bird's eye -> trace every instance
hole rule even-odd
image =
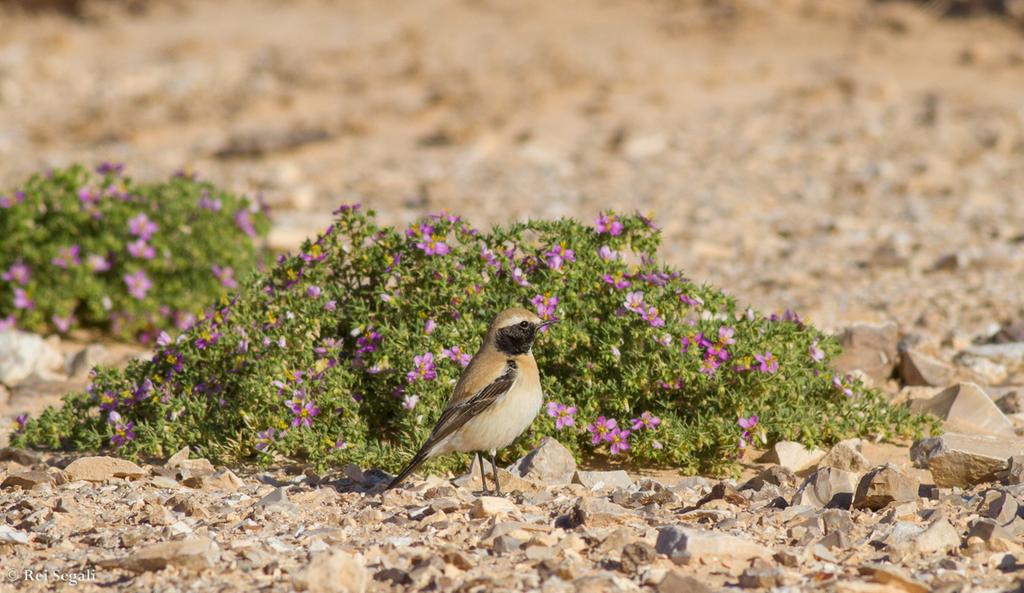
[[[524,320],[519,323],[520,327],[524,328],[524,329],[529,327],[529,322]]]

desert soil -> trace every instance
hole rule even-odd
[[[1024,342],[1024,257],[1024,34],[1009,21],[987,16],[952,20],[907,2],[580,0],[574,2],[435,0],[421,2],[300,0],[96,2],[77,17],[46,9],[29,13],[0,2],[0,187],[12,187],[33,172],[73,162],[122,161],[134,177],[160,179],[183,167],[238,191],[262,195],[273,207],[272,247],[287,249],[330,223],[330,212],[341,202],[361,201],[393,224],[446,208],[482,226],[538,217],[578,216],[589,221],[606,208],[651,213],[663,232],[662,255],[695,280],[713,282],[760,310],[792,310],[834,332],[856,322],[894,321],[905,343],[944,366],[943,381],[968,378],[1003,396],[1024,380],[1006,361],[967,366],[960,353],[993,337]],[[59,471],[70,459],[46,455],[4,460],[0,476],[40,470],[54,478],[28,491],[12,484],[0,492],[7,525],[31,535],[30,544],[0,544],[19,576],[0,588],[51,590],[59,584],[23,580],[24,569],[95,570],[97,577],[76,585],[86,590],[288,590],[302,580],[310,558],[325,550],[356,554],[373,590],[482,590],[547,588],[546,582],[593,590],[654,588],[665,574],[698,574],[713,588],[739,586],[750,562],[698,560],[680,564],[662,553],[623,562],[625,544],[655,545],[659,528],[682,521],[759,542],[773,552],[756,568],[778,575],[746,578],[746,585],[866,590],[1001,590],[1023,574],[1011,554],[968,546],[968,515],[990,505],[985,488],[928,492],[909,510],[854,510],[848,535],[824,557],[811,542],[828,533],[820,514],[784,516],[753,491],[681,520],[714,484],[657,475],[671,495],[642,503],[612,491],[554,484],[512,497],[513,509],[471,517],[477,504],[473,488],[420,483],[398,495],[381,499],[376,481],[304,474],[300,467],[267,475],[236,468],[243,481],[233,493],[185,486],[186,476],[146,468],[142,477],[67,482]],[[218,548],[213,569],[205,547],[194,564],[137,572],[115,562],[143,544],[206,537]],[[902,521],[933,525],[939,511],[961,535],[960,547],[938,553],[907,551],[875,531]],[[82,378],[0,387],[2,429],[21,411],[38,411]],[[627,512],[589,524],[557,526],[582,498],[622,502]],[[508,530],[526,546],[495,553],[495,523],[521,522]],[[291,486],[294,507],[252,504],[281,484]],[[908,581],[876,575],[875,562],[902,563]],[[906,447],[869,462],[892,460],[911,472]],[[132,346],[106,344],[111,360],[125,360]],[[636,476],[629,495],[658,489]],[[879,385],[898,397],[906,377]],[[57,346],[72,354],[83,341],[65,340]]]

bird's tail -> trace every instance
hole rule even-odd
[[[388,485],[384,490],[389,490],[394,488],[401,484],[404,480],[424,462],[429,458],[429,450],[425,448],[419,451],[408,464]]]

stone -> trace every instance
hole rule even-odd
[[[1018,414],[1024,412],[1024,388],[1020,387],[1016,387],[1003,393],[996,401],[997,407],[1005,414]]]
[[[898,359],[898,325],[892,321],[879,324],[856,324],[846,328],[837,338],[844,351],[831,362],[832,367],[838,374],[846,374],[856,370],[864,371],[877,385],[883,385],[893,373]]]
[[[780,569],[773,567],[749,567],[742,572],[739,578],[739,584],[741,588],[751,589],[754,588],[771,588],[782,584],[783,577],[783,573]]]
[[[622,548],[620,558],[620,563],[624,571],[630,574],[638,573],[642,567],[651,563],[657,559],[658,553],[655,548],[644,541],[627,543]]]
[[[20,544],[25,545],[29,543],[29,537],[26,533],[13,528],[5,524],[0,523],[0,544]]]
[[[818,469],[807,477],[794,495],[791,501],[791,505],[806,505],[816,508],[836,508],[849,509],[852,503],[857,486],[857,474],[830,467],[825,467]]]
[[[871,578],[873,582],[884,585],[888,585],[904,593],[929,593],[930,589],[929,587],[905,574],[902,570],[889,565],[873,564],[862,566],[858,568],[860,574]]]
[[[161,570],[169,566],[173,566],[186,569],[201,569],[213,567],[219,560],[220,554],[219,549],[215,542],[207,538],[190,538],[181,540],[158,543],[146,547],[124,559],[113,561],[113,566],[134,572],[141,572]],[[101,567],[112,563],[100,563]]]
[[[603,471],[590,471],[578,470],[573,474],[572,483],[580,484],[590,490],[622,488],[627,488],[632,485],[632,481],[628,474],[623,470]]]
[[[870,469],[870,463],[859,450],[860,443],[859,439],[848,439],[840,442],[833,446],[829,451],[818,463],[818,467],[830,467],[851,472],[863,472]]]
[[[506,555],[517,551],[522,547],[522,543],[520,540],[509,535],[504,535],[494,538],[492,545],[492,551],[497,555]]]
[[[215,472],[211,475],[203,479],[203,486],[214,489],[230,492],[234,492],[243,486],[244,482],[233,472],[229,469],[224,469]]]
[[[777,464],[793,472],[798,472],[813,466],[825,456],[825,452],[817,448],[808,449],[799,443],[790,441],[781,441],[774,444],[770,450],[762,457],[760,461]]]
[[[17,330],[0,331],[0,383],[10,386],[21,382],[34,375],[42,379],[57,379],[56,371],[63,371],[64,360],[59,351],[48,341],[38,335]]]
[[[297,591],[308,591],[312,593],[365,593],[370,581],[370,575],[360,558],[343,551],[316,554],[305,567],[297,573],[293,579],[293,583]]]
[[[1008,552],[1019,549],[1020,544],[1016,543],[1016,539],[1012,533],[1004,527],[998,524],[995,520],[988,518],[983,518],[972,521],[968,526],[967,539],[978,538],[989,550],[994,551]]]
[[[297,511],[298,507],[290,501],[287,493],[288,487],[278,487],[273,490],[256,502],[253,506],[256,508],[262,508],[272,512],[283,512],[288,513]]]
[[[955,376],[955,371],[952,366],[932,357],[912,349],[906,349],[900,353],[899,368],[900,377],[905,385],[914,386],[944,386],[949,384]]]
[[[0,489],[5,489],[19,487],[24,490],[30,490],[35,487],[44,484],[53,484],[54,480],[52,476],[46,472],[41,470],[14,473],[7,476],[0,485]]]
[[[709,493],[700,499],[695,506],[700,508],[713,501],[720,500],[728,504],[738,506],[747,506],[750,504],[749,500],[745,497],[733,486],[727,482],[722,481],[715,484]]]
[[[483,496],[476,499],[473,504],[470,511],[470,516],[474,518],[483,518],[492,517],[501,514],[510,514],[516,511],[515,505],[509,500],[505,498],[493,496]]]
[[[519,477],[546,484],[554,485],[569,484],[577,469],[576,462],[572,453],[554,438],[546,437],[540,445],[515,463],[511,471]]]
[[[759,472],[757,476],[749,480],[741,486],[741,490],[752,489],[759,491],[764,489],[765,485],[775,486],[781,488],[794,488],[797,484],[797,476],[790,470],[778,465],[771,465]]]
[[[655,547],[658,552],[664,554],[677,563],[684,563],[692,559],[717,559],[723,561],[748,561],[756,558],[771,559],[771,551],[749,539],[719,532],[705,531],[670,525],[659,529]]]
[[[988,385],[994,385],[1002,383],[1009,375],[1009,371],[1006,366],[986,358],[982,358],[968,355],[958,357],[957,362],[964,367],[968,369],[975,378],[983,384]]]
[[[943,553],[960,545],[960,534],[945,517],[939,517],[930,524],[918,535],[912,541],[913,549],[917,552],[923,554]]]
[[[999,476],[1002,482],[1007,485],[1015,485],[1024,484],[1024,455],[1014,455],[1009,458],[1007,462],[1007,467],[1004,472],[1000,472]]]
[[[969,355],[990,359],[1003,364],[1014,365],[1018,365],[1024,362],[1024,342],[1008,342],[1006,343],[976,345],[967,349],[965,353]]]
[[[32,466],[41,463],[41,456],[38,452],[22,449],[8,447],[0,448],[0,461],[11,461],[23,466]]]
[[[74,378],[85,378],[94,367],[104,364],[109,364],[112,360],[112,356],[109,350],[101,344],[90,344],[81,350],[73,354],[67,356],[65,364],[65,370],[68,376]]]
[[[482,464],[486,475],[486,488],[489,490],[493,488],[493,469],[489,460],[475,456],[467,472],[451,481],[457,486],[477,490],[483,490],[480,480],[480,468]],[[503,492],[513,492],[517,491],[532,492],[544,489],[544,484],[533,480],[522,478],[512,471],[498,467],[499,484]]]
[[[657,586],[657,593],[713,593],[713,589],[696,578],[674,569],[669,571]]]
[[[77,459],[67,466],[64,470],[68,477],[69,481],[82,480],[93,482],[102,482],[112,478],[140,478],[145,476],[146,472],[133,462],[124,459],[102,456],[92,456]]]
[[[959,434],[950,432],[936,437],[930,437],[916,441],[911,448],[911,458],[916,466],[929,469],[937,486],[942,487],[967,487],[996,480],[998,474],[1007,468],[1007,458],[1016,455],[1024,455],[1024,440],[992,436]]]
[[[975,383],[960,383],[941,392],[934,397],[926,400],[916,400],[911,403],[911,409],[916,412],[933,414],[944,421],[944,428],[948,431],[969,434],[991,434],[1010,437],[1015,436],[1013,425],[988,395]]]
[[[1006,526],[1012,524],[1017,518],[1020,511],[1020,506],[1016,498],[1007,493],[994,490],[990,490],[984,494],[977,510],[983,517],[991,519],[1001,526]]]
[[[891,464],[887,464],[870,471],[862,477],[857,487],[853,501],[854,508],[862,509],[879,510],[894,502],[904,502],[917,500],[920,484],[917,480],[901,472],[898,468]]]
[[[624,517],[630,515],[630,510],[603,497],[579,497],[568,515],[562,519],[566,527],[573,528],[582,525],[593,527],[602,527],[621,523]]]

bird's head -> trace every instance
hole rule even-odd
[[[533,312],[519,307],[514,307],[501,312],[492,323],[488,333],[489,337],[500,352],[507,355],[516,355],[529,353],[540,329],[554,323],[553,319],[543,320]]]

